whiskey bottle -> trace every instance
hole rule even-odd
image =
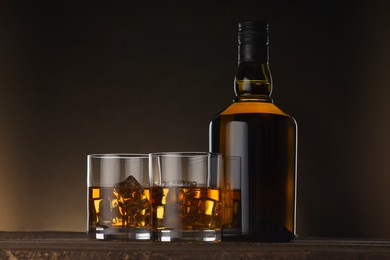
[[[246,241],[285,242],[292,240],[296,235],[296,192],[297,128],[295,120],[273,104],[271,96],[272,84],[268,58],[268,24],[261,21],[246,21],[238,23],[238,67],[235,79],[234,89],[236,96],[232,104],[225,109],[210,122],[210,151],[222,153],[226,157],[241,157],[241,172],[237,174],[240,180],[230,185],[232,190],[241,194],[239,213],[239,221],[231,220],[232,223],[239,223],[238,232],[222,238],[231,240]]]

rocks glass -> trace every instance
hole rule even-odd
[[[115,239],[138,240],[150,240],[151,212],[151,207],[149,198],[148,155],[142,154],[95,154],[87,156],[88,164],[88,224],[88,237],[98,239]]]
[[[196,241],[219,242],[221,239],[222,217],[222,199],[223,167],[222,156],[216,153],[196,152],[169,152],[165,153],[155,153],[149,154],[150,188],[152,227],[152,237],[154,241],[166,242],[175,241]]]

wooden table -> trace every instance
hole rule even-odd
[[[288,243],[256,243],[224,242],[216,244],[194,243],[165,243],[110,241],[100,241],[88,239],[85,233],[69,232],[0,232],[0,259],[127,259],[221,259],[225,260],[236,259],[376,259],[390,259],[390,240],[349,240],[309,239],[298,239]]]

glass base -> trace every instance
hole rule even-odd
[[[174,230],[159,230],[153,232],[153,240],[160,242],[167,242],[184,241],[193,242],[197,241],[202,242],[221,242],[221,230],[186,230],[176,229]]]
[[[96,227],[96,228],[88,231],[88,237],[92,239],[105,240],[129,240],[142,241],[146,241],[151,239],[151,234],[150,229],[146,228],[106,228]]]

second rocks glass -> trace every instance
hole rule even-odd
[[[221,239],[222,217],[222,194],[223,168],[222,155],[215,153],[204,153],[200,152],[192,153],[172,152],[170,153],[154,153],[149,155],[150,187],[150,195],[152,211],[152,236],[153,240],[162,242],[181,241],[196,241],[219,242]]]

